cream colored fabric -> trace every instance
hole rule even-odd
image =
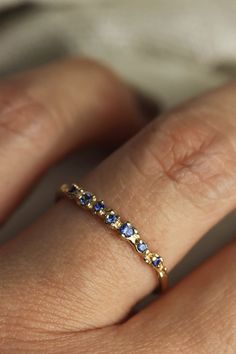
[[[171,105],[206,89],[220,84],[231,78],[236,72],[236,48],[235,44],[236,22],[236,0],[180,0],[176,1],[170,0],[79,0],[75,1],[65,0],[41,0],[31,2],[38,6],[20,11],[13,16],[9,16],[0,29],[0,70],[2,74],[43,62],[65,54],[71,54],[88,55],[99,59],[111,66],[130,82],[152,96],[160,99],[167,105]],[[24,3],[19,0],[1,0],[1,9],[10,5]]]

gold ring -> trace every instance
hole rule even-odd
[[[126,221],[122,221],[120,216],[113,210],[109,208],[105,205],[103,200],[98,199],[94,194],[83,189],[76,184],[69,185],[67,184],[63,184],[60,189],[59,193],[75,201],[77,205],[81,206],[89,210],[94,214],[100,216],[104,220],[105,224],[109,226],[113,229],[117,231],[120,237],[129,242],[137,252],[137,253],[141,255],[145,262],[151,266],[158,274],[160,289],[163,291],[167,289],[168,284],[168,280],[167,269],[164,265],[162,257],[156,253],[152,253],[149,249],[147,243],[142,240],[137,230],[130,222]]]

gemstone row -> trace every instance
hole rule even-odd
[[[97,199],[95,195],[92,193],[84,190],[75,184],[69,185],[63,185],[60,190],[68,197],[73,200],[79,205],[90,210],[95,214],[103,218],[104,222],[119,233],[120,236],[130,242],[138,253],[143,256],[143,259],[155,269],[159,272],[166,272],[166,268],[163,264],[163,260],[158,254],[150,252],[148,245],[141,239],[139,234],[137,230],[130,222],[126,221],[122,221],[120,216],[113,210],[109,208],[105,205],[103,200]]]

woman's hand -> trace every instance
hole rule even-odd
[[[98,220],[68,201],[62,200],[26,231],[0,249],[0,353],[103,353],[110,354],[151,353],[234,353],[236,349],[236,270],[235,266],[236,242],[230,245],[206,262],[157,301],[133,317],[126,319],[133,306],[157,286],[155,275],[126,244]],[[84,178],[82,184],[105,200],[122,215],[132,221],[153,249],[160,251],[170,271],[205,232],[236,206],[236,86],[232,84],[205,95],[174,110],[149,125]],[[1,217],[3,222],[21,199],[34,180],[52,164],[72,150],[93,142],[116,141],[127,138],[143,126],[144,122],[130,93],[118,79],[106,69],[92,62],[73,59],[27,73],[3,82],[0,89],[0,135]]]

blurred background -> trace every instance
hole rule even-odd
[[[175,1],[169,0],[76,0],[38,0],[28,2],[19,0],[0,0],[0,74],[2,78],[21,70],[31,68],[71,54],[96,58],[111,67],[140,92],[158,102],[164,110],[195,95],[233,79],[236,75],[236,0],[179,0]],[[96,148],[72,156],[53,168],[43,179],[22,206],[1,230],[1,241],[14,236],[18,230],[24,228],[53,203],[55,187],[66,180],[78,180],[80,176],[102,159],[107,153]],[[236,236],[236,213],[233,213],[205,236],[176,268],[172,274],[172,282],[176,281],[204,259]]]

